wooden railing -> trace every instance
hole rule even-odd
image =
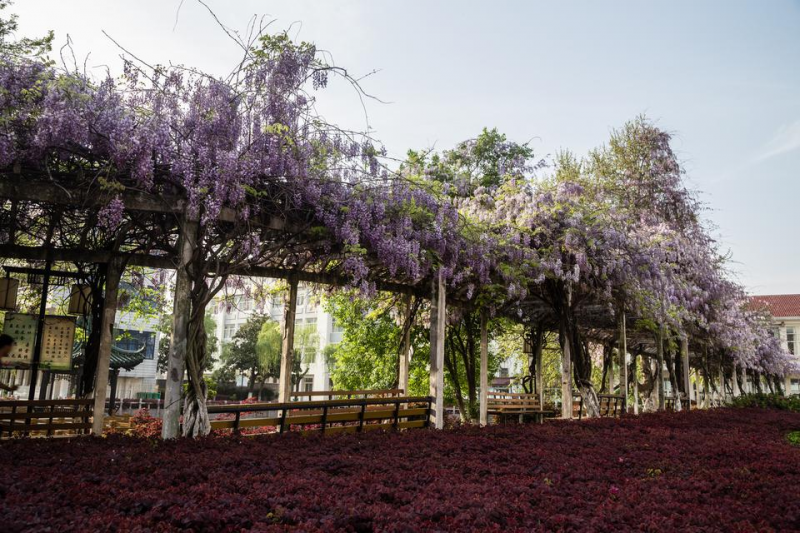
[[[379,389],[377,390],[351,390],[329,391],[302,391],[292,392],[290,397],[297,401],[301,398],[309,398],[304,401],[313,401],[316,399],[325,399],[329,400],[340,399],[371,398],[398,397],[403,396],[403,389]]]
[[[93,413],[94,399],[66,399],[64,400],[13,401],[0,401],[0,438],[9,438],[15,436],[35,436],[76,435],[88,433],[92,426],[91,420]]]
[[[211,427],[215,430],[231,429],[236,433],[246,428],[273,427],[280,433],[291,431],[293,426],[298,426],[304,431],[317,431],[325,433],[357,432],[375,430],[420,428],[428,427],[433,400],[429,397],[401,397],[370,398],[277,403],[250,404],[215,406],[209,406],[209,415],[234,414],[233,420],[211,420]],[[265,413],[263,417],[247,417],[246,414]]]

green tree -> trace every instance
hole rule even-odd
[[[329,297],[325,303],[325,309],[332,314],[335,323],[343,329],[342,341],[327,350],[330,358],[331,376],[335,389],[349,390],[387,389],[395,387],[398,382],[398,367],[401,338],[401,328],[392,313],[393,297],[381,294],[372,299],[359,298],[350,293],[340,292]],[[423,359],[416,349],[411,366]],[[418,391],[427,394],[427,375],[424,386],[417,386]]]
[[[16,34],[18,27],[18,15],[12,14],[7,18],[0,17],[0,51],[7,56],[28,58],[32,57],[43,58],[51,51],[54,34],[52,30],[48,31],[47,36],[40,38],[17,38]],[[14,3],[7,0],[0,0],[0,10],[4,10]]]
[[[269,315],[261,314],[253,314],[237,331],[230,342],[224,344],[220,360],[221,366],[215,373],[217,380],[234,377],[238,374],[245,375],[248,381],[247,387],[248,393],[254,393],[258,384],[260,394],[267,378],[275,376],[274,368],[270,365],[264,365],[259,355],[259,337],[263,327],[271,321]]]
[[[162,315],[159,326],[159,330],[162,334],[158,348],[158,356],[157,367],[159,372],[166,372],[168,368],[169,349],[171,340],[172,315]],[[208,314],[205,317],[205,330],[208,336],[206,347],[208,351],[204,372],[208,372],[212,370],[216,361],[215,356],[219,355],[219,342],[216,335],[217,324],[212,315]]]

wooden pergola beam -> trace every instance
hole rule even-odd
[[[59,262],[108,263],[115,258],[123,260],[127,265],[169,270],[176,270],[176,260],[166,255],[153,255],[137,252],[130,253],[69,248],[71,249],[55,248],[51,250],[52,261]],[[349,282],[348,278],[335,273],[296,270],[282,267],[262,266],[243,267],[236,275],[280,279],[295,277],[299,282],[336,286],[346,286]],[[16,259],[32,261],[44,261],[47,255],[45,247],[33,247],[5,244],[0,244],[0,258]],[[378,290],[421,297],[430,298],[429,294],[412,285],[380,280],[374,280]]]
[[[100,208],[106,205],[112,195],[104,194],[102,190],[69,191],[53,182],[24,180],[15,175],[0,174],[0,199],[16,201],[43,203],[71,207],[75,209]],[[177,195],[158,195],[130,189],[118,193],[114,192],[113,196],[119,195],[127,211],[172,214],[179,220],[187,209],[188,204],[186,199]],[[282,218],[275,216],[254,218],[250,223],[255,227],[263,227],[277,231],[286,231],[291,229]],[[232,223],[240,220],[236,211],[223,206],[217,219],[222,222]]]

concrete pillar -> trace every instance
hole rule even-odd
[[[488,317],[487,312],[484,308],[481,312],[480,329],[481,327],[480,352],[480,396],[479,400],[480,412],[480,425],[485,427],[488,423],[488,331]]]
[[[172,330],[168,361],[168,368],[165,386],[165,395],[162,432],[162,439],[170,439],[179,437],[180,425],[181,403],[188,342],[188,326],[191,310],[191,299],[192,283],[188,270],[194,254],[199,227],[199,222],[187,218],[183,220],[179,242],[179,262],[176,272],[176,280],[173,309]]]
[[[434,287],[431,302],[430,344],[431,348],[430,361],[430,395],[433,399],[433,424],[436,429],[444,429],[444,402],[443,398],[444,388],[444,359],[446,316],[446,297],[443,270],[440,268],[434,280]]]
[[[292,372],[294,360],[294,351],[293,346],[294,340],[298,285],[297,279],[289,279],[289,292],[285,295],[284,306],[284,318],[282,338],[282,346],[281,361],[279,379],[279,394],[278,401],[281,403],[290,401],[292,389]]]
[[[660,326],[657,336],[657,366],[656,379],[658,398],[658,411],[665,411],[665,395],[663,374],[664,366],[664,355],[663,351],[664,335],[664,330],[663,326]]]
[[[111,348],[113,343],[113,330],[117,305],[119,283],[123,269],[121,263],[115,259],[110,262],[107,268],[105,290],[101,323],[101,328],[94,394],[93,422],[92,433],[97,436],[102,435],[104,424],[104,414],[109,378]]]
[[[681,339],[682,375],[680,377],[683,381],[684,390],[689,401],[689,407],[691,410],[691,401],[693,396],[690,378],[689,358],[688,337],[684,336]]]
[[[562,418],[567,419],[572,419],[573,400],[572,377],[572,369],[570,345],[569,339],[565,336],[562,352],[561,382],[562,396]]]
[[[409,366],[411,357],[413,352],[413,348],[411,344],[411,328],[412,324],[409,323],[412,310],[412,301],[411,296],[407,296],[403,299],[405,305],[403,327],[404,329],[402,342],[399,356],[398,379],[398,388],[403,389],[403,394],[408,395],[409,377]]]
[[[624,307],[622,307],[620,314],[619,341],[618,345],[619,359],[619,382],[620,386],[619,391],[624,398],[622,402],[623,408],[623,412],[627,413],[628,397],[628,389],[627,352],[626,317]]]
[[[537,390],[539,405],[540,409],[544,409],[543,366],[542,356],[543,354],[543,347],[545,340],[545,334],[541,328],[541,326],[537,326],[538,341],[534,347],[534,357],[536,373],[535,380],[536,392]]]
[[[703,363],[704,361],[703,380],[703,408],[708,408],[710,405],[710,378],[708,369],[708,365],[707,348],[704,348]]]
[[[732,369],[732,380],[733,380],[732,384],[733,396],[737,397],[741,395],[741,391],[739,386],[738,377],[737,366],[734,361]]]
[[[638,369],[638,353],[632,353],[631,358],[632,374],[634,378],[633,385],[633,411],[634,415],[639,415],[639,392]]]

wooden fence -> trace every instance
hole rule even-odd
[[[403,429],[428,427],[433,400],[429,397],[412,397],[396,396],[384,398],[369,398],[277,403],[209,406],[209,415],[234,414],[233,419],[213,419],[210,426],[215,430],[229,429],[238,433],[241,429],[267,427],[275,428],[279,433],[291,431],[294,426],[304,431],[317,431],[324,433],[358,432],[372,430]],[[249,414],[263,414],[258,417],[248,417]]]
[[[63,400],[12,401],[0,401],[0,438],[10,438],[16,436],[58,436],[88,434],[92,426],[91,420],[93,413],[94,399],[65,399]]]

